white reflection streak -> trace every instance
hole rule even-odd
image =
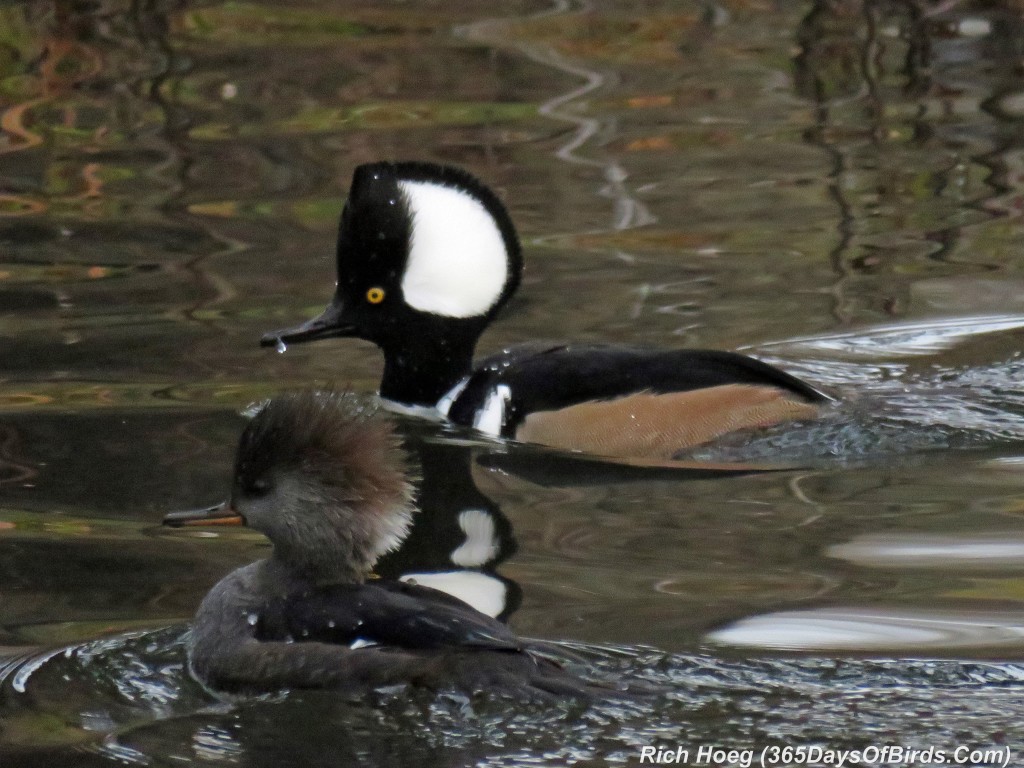
[[[777,650],[837,650],[855,651],[945,649],[1016,647],[1024,646],[1024,613],[935,612],[887,610],[821,609],[808,611],[783,612],[744,619],[708,635],[707,639],[718,644]]]
[[[538,108],[539,114],[552,119],[577,126],[571,138],[556,151],[555,156],[567,163],[601,168],[607,185],[601,192],[613,200],[613,230],[624,230],[654,223],[657,219],[644,204],[631,195],[625,185],[628,174],[615,159],[596,160],[578,154],[578,150],[602,129],[603,121],[598,118],[581,116],[566,106],[601,88],[608,78],[599,71],[568,61],[551,47],[515,41],[513,46],[531,60],[584,80],[583,84],[544,102]],[[493,46],[507,46],[509,42],[505,19],[492,19],[478,22],[456,29],[455,33],[473,41]],[[569,0],[556,0],[552,8],[529,17],[535,19],[567,13],[573,9]],[[584,2],[579,5],[580,12],[589,11],[589,4]]]
[[[1024,328],[1024,315],[993,315],[934,319],[866,328],[848,333],[807,337],[764,343],[744,349],[779,349],[837,353],[857,357],[884,357],[921,356],[951,349],[965,339],[978,335]]]
[[[49,652],[42,653],[26,661],[18,670],[11,680],[11,686],[13,690],[19,693],[25,693],[27,684],[30,677],[47,662],[56,656],[65,652],[66,648],[60,648]]]
[[[866,567],[903,568],[948,568],[952,566],[966,567],[975,570],[991,568],[1001,570],[1011,566],[1024,567],[1024,540],[1008,535],[990,533],[983,536],[958,537],[935,535],[874,535],[859,537],[848,542],[829,547],[826,551],[829,556]]]

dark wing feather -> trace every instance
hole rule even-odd
[[[503,431],[504,436],[511,437],[527,414],[537,411],[549,411],[592,400],[607,400],[645,391],[656,393],[682,392],[733,384],[776,387],[810,403],[824,403],[832,398],[784,371],[745,355],[717,350],[656,350],[596,344],[563,345],[534,344],[510,349],[484,359],[473,372],[462,392],[450,408],[448,416],[455,423],[472,425],[473,417],[495,386],[506,384],[512,394]]]
[[[290,639],[349,645],[359,640],[410,650],[426,650],[465,648],[507,651],[520,651],[524,649],[517,637],[503,624],[477,611],[462,601],[438,590],[397,581],[378,581],[357,585],[333,585],[290,594],[278,603],[267,607],[261,614],[260,639]]]

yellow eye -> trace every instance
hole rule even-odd
[[[372,287],[367,291],[366,296],[367,301],[372,304],[379,304],[384,300],[385,292],[381,287]]]

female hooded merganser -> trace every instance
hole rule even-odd
[[[497,688],[502,692],[591,697],[595,690],[546,659],[535,655],[506,626],[453,597],[429,587],[368,577],[377,558],[401,542],[411,523],[413,489],[406,472],[405,457],[389,421],[373,416],[348,394],[307,392],[282,396],[269,401],[245,428],[237,451],[230,501],[211,509],[167,515],[166,525],[245,524],[267,535],[274,547],[271,557],[236,570],[216,584],[200,604],[188,643],[189,670],[209,688],[229,692],[252,692],[291,688],[342,688],[361,690],[402,683],[435,689],[453,687],[466,691]]]
[[[517,288],[522,268],[520,245],[510,217],[498,197],[475,177],[460,169],[421,162],[373,163],[357,167],[341,218],[337,249],[337,288],[332,302],[319,317],[293,328],[264,334],[264,347],[347,335],[372,341],[384,350],[385,363],[380,396],[404,405],[434,407],[451,421],[496,436],[603,455],[664,459],[731,431],[814,417],[828,396],[779,369],[737,353],[705,350],[661,351],[593,344],[527,345],[505,350],[472,367],[473,348],[484,329]]]

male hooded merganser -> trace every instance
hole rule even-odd
[[[294,328],[265,333],[261,344],[271,346],[347,335],[375,342],[386,356],[380,396],[403,405],[434,407],[451,421],[496,436],[603,455],[664,459],[729,432],[815,416],[829,396],[777,368],[736,353],[706,350],[662,351],[594,344],[531,344],[503,351],[472,367],[473,350],[480,334],[517,288],[522,268],[520,245],[508,212],[495,194],[476,178],[461,169],[420,162],[379,163],[358,166],[340,222],[337,249],[337,288],[332,302],[320,316]]]
[[[435,689],[453,687],[467,692],[497,687],[501,692],[591,697],[596,690],[534,653],[505,625],[445,593],[418,584],[369,578],[375,560],[403,540],[412,519],[413,487],[406,474],[405,457],[390,422],[372,414],[348,394],[308,392],[281,396],[268,402],[245,428],[236,455],[231,500],[215,508],[167,515],[165,525],[245,524],[267,535],[274,547],[271,557],[236,570],[216,584],[200,604],[187,646],[191,673],[211,689],[229,692],[252,692],[291,688],[342,688],[361,690],[402,683]]]

